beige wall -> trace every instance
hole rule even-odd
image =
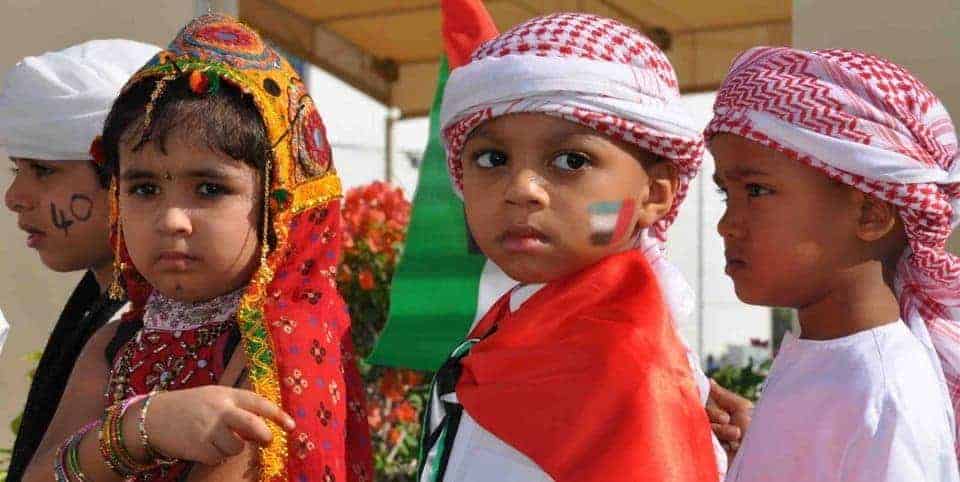
[[[96,38],[128,38],[164,46],[195,12],[195,2],[191,0],[74,0],[68,1],[6,0],[0,3],[0,72],[5,72],[21,57],[59,49],[75,43]],[[0,307],[12,326],[11,334],[0,356],[0,447],[11,447],[13,437],[7,428],[9,421],[19,412],[26,397],[27,383],[26,374],[30,366],[23,358],[30,352],[41,349],[69,291],[79,278],[78,274],[54,274],[43,267],[34,251],[25,247],[25,236],[16,229],[15,218],[5,209],[0,209]],[[5,189],[9,184],[9,169],[3,164],[0,185]],[[0,160],[5,163],[6,155],[0,149]]]
[[[860,49],[886,57],[910,69],[937,93],[952,113],[956,123],[960,123],[960,46],[960,4],[955,0],[794,0],[793,37],[795,46],[806,49],[839,47]],[[954,251],[960,253],[960,233],[954,233],[951,244]]]

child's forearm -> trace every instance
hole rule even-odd
[[[79,478],[72,471],[78,468],[85,480],[101,482],[122,481],[123,477],[106,465],[100,450],[100,425],[97,424],[85,432],[77,444],[75,463],[71,469],[66,468],[70,456],[66,452],[66,440],[52,450],[49,449],[35,456],[23,479],[25,482],[57,480],[56,466],[60,465],[64,467],[63,472],[68,472],[72,482]],[[134,460],[141,463],[148,461],[149,457],[140,437],[137,416],[140,412],[145,401],[141,400],[132,405],[126,410],[120,423],[123,447]]]

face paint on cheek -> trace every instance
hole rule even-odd
[[[52,224],[59,229],[63,230],[65,236],[69,236],[69,228],[78,221],[83,222],[88,221],[91,217],[93,213],[93,201],[89,196],[82,194],[72,194],[69,205],[69,212],[73,219],[69,216],[65,210],[60,208],[53,202],[50,203],[51,216]]]
[[[68,218],[64,210],[57,207],[56,204],[51,202],[50,205],[52,224],[56,227],[63,230],[65,236],[69,236],[69,228],[73,225],[74,221]]]
[[[606,201],[594,203],[588,207],[590,224],[590,240],[593,245],[603,246],[618,243],[631,233],[631,226],[635,211],[636,203],[634,199],[626,199],[622,201]]]

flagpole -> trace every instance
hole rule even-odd
[[[698,264],[697,273],[697,353],[702,361],[704,357],[704,319],[703,319],[705,304],[704,285],[704,269],[705,265],[704,252],[704,241],[705,205],[704,198],[705,194],[704,185],[704,176],[700,175],[695,178],[698,193],[697,200],[698,225],[697,230],[697,260]]]
[[[385,170],[384,177],[387,182],[392,182],[394,177],[393,166],[394,124],[396,120],[395,110],[391,108],[388,108],[385,118],[385,151],[384,155],[385,163]]]

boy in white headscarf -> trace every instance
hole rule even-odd
[[[662,51],[640,32],[613,19],[578,13],[559,13],[531,19],[475,47],[464,40],[477,29],[444,1],[444,29],[451,72],[445,87],[440,118],[449,172],[455,192],[462,197],[469,230],[481,251],[519,285],[504,295],[485,314],[435,375],[425,418],[418,481],[426,482],[508,481],[512,482],[717,481],[725,459],[713,442],[703,408],[709,386],[676,331],[692,301],[692,292],[664,254],[664,240],[703,155],[702,137],[679,105],[677,75]],[[480,10],[475,2],[459,2],[463,12]]]
[[[718,167],[714,178],[726,197],[726,211],[717,228],[725,242],[726,270],[740,299],[751,304],[798,308],[801,336],[787,335],[772,368],[743,443],[728,473],[727,481],[750,482],[785,480],[796,482],[958,481],[955,416],[960,384],[960,260],[946,251],[947,237],[960,220],[960,165],[954,125],[942,103],[918,78],[888,60],[851,50],[802,51],[783,47],[756,47],[736,58],[717,96],[713,118],[705,134]]]
[[[18,226],[27,233],[26,245],[37,251],[46,267],[58,272],[86,270],[86,274],[69,299],[51,335],[38,366],[27,400],[9,468],[8,480],[19,480],[43,436],[61,398],[66,381],[81,350],[90,336],[123,306],[124,301],[110,300],[105,294],[112,272],[112,254],[108,238],[108,177],[97,162],[94,141],[102,129],[104,120],[120,89],[130,76],[160,49],[154,46],[127,40],[94,40],[54,52],[24,58],[5,74],[0,95],[0,145],[12,162],[15,176],[5,195],[5,206],[17,215]]]

